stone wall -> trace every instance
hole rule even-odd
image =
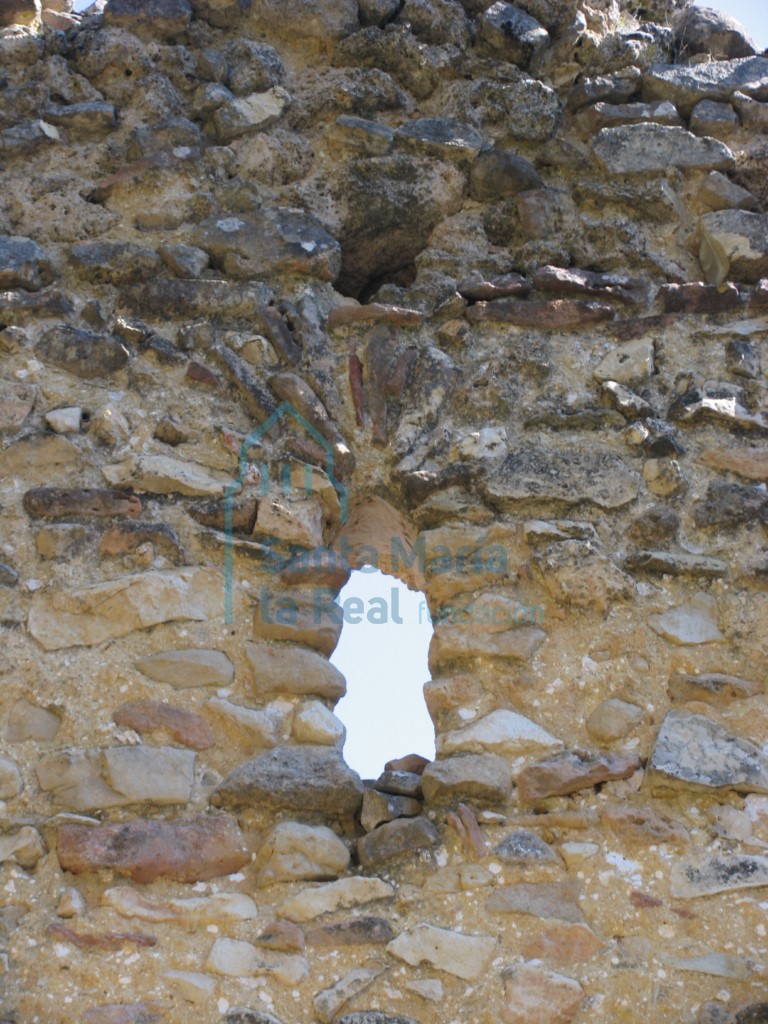
[[[768,329],[768,61],[729,19],[667,2],[412,0],[110,0],[77,17],[63,1],[41,12],[38,0],[0,0],[0,621],[0,1020],[15,1024],[220,1024],[559,1024],[595,1022],[755,1022],[768,1019],[766,916],[768,877],[768,597],[768,416],[762,361]],[[382,568],[425,590],[436,625],[424,695],[437,732],[437,761],[426,765],[391,741],[393,762],[379,780],[364,782],[342,762],[343,727],[332,711],[346,683],[329,661],[342,627],[333,596],[373,551]]]

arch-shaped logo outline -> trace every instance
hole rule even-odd
[[[341,510],[340,524],[346,523],[348,516],[348,488],[335,477],[335,456],[331,443],[297,411],[290,402],[285,401],[260,425],[247,435],[241,444],[238,467],[238,475],[234,482],[226,488],[224,501],[225,537],[225,624],[233,623],[233,501],[235,494],[241,490],[244,483],[247,470],[247,451],[257,443],[278,423],[288,415],[319,444],[326,453],[326,474],[339,498]]]

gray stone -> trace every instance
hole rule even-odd
[[[103,753],[104,768],[102,773],[105,782],[129,803],[148,802],[161,806],[188,803],[194,780],[195,753],[191,751],[168,747],[151,747],[143,746],[120,746],[107,749]]]
[[[382,27],[396,16],[401,6],[399,0],[358,0],[360,23],[365,27],[370,26]]]
[[[535,864],[558,863],[559,859],[554,850],[536,834],[526,829],[519,829],[512,832],[493,848],[493,855],[505,863],[514,864]]]
[[[494,804],[507,802],[511,794],[512,782],[511,767],[504,758],[489,754],[465,754],[430,763],[422,775],[422,787],[425,799],[429,803],[452,801],[456,799],[469,799]]]
[[[60,134],[57,128],[43,120],[38,119],[24,122],[0,132],[0,156],[10,159],[17,157],[32,155],[42,148],[50,146],[61,141]]]
[[[640,103],[619,104],[599,102],[583,111],[576,119],[576,123],[587,132],[596,132],[603,128],[652,122],[660,125],[683,127],[683,121],[673,103],[667,101],[646,104]]]
[[[404,854],[412,854],[416,851],[429,849],[439,844],[440,836],[434,825],[424,817],[400,818],[382,825],[357,840],[358,857],[363,867],[374,867]]]
[[[395,146],[403,150],[448,160],[454,160],[465,163],[475,158],[484,143],[480,133],[469,125],[462,124],[449,118],[421,118],[404,124],[396,131],[394,137]]]
[[[414,772],[399,770],[388,770],[381,774],[375,783],[375,789],[386,793],[420,799],[422,795],[421,782],[421,775]]]
[[[123,344],[113,337],[95,334],[75,328],[65,326],[53,327],[45,333],[35,347],[35,355],[44,363],[50,364],[83,379],[89,379],[110,376],[127,366],[129,359],[129,352]]]
[[[674,30],[674,42],[682,57],[687,59],[696,54],[707,54],[717,61],[754,56],[759,52],[744,26],[735,18],[724,11],[706,7],[692,6],[687,8],[675,19]]]
[[[346,766],[340,754],[328,747],[301,746],[276,748],[240,765],[214,791],[212,801],[215,805],[228,807],[258,805],[269,808],[316,812],[342,817],[350,816],[356,813],[362,801],[363,785],[358,775]]]
[[[208,253],[214,266],[220,268],[230,277],[246,280],[277,274],[295,274],[312,276],[331,282],[338,276],[341,265],[340,245],[315,218],[298,210],[283,208],[272,209],[236,216],[214,216],[203,221],[193,233],[192,240],[195,245]]]
[[[562,742],[531,720],[511,710],[497,709],[458,730],[439,734],[437,744],[438,753],[445,755],[461,753],[495,754],[511,760],[530,753],[541,753],[562,748]]]
[[[594,143],[595,156],[609,174],[665,173],[670,165],[686,169],[708,169],[727,170],[734,166],[734,155],[722,142],[708,138],[699,138],[683,128],[651,124],[636,124],[622,127],[601,129]]]
[[[37,291],[51,283],[55,276],[55,267],[49,255],[34,240],[17,236],[0,235],[0,290],[19,288],[31,291]]]
[[[732,209],[706,214],[700,220],[702,238],[699,257],[707,282],[720,286],[727,277],[740,281],[755,283],[768,274],[768,214],[750,212],[746,210]]]
[[[542,188],[544,183],[533,165],[523,157],[507,149],[489,148],[480,153],[472,167],[470,178],[470,190],[473,198],[482,202],[487,202],[510,197],[527,190]],[[488,299],[493,296],[483,296]]]
[[[738,113],[743,127],[747,129],[764,133],[768,131],[768,103],[757,101],[742,93],[736,91],[731,100],[732,104]]]
[[[163,261],[176,276],[183,279],[197,279],[209,267],[209,256],[204,250],[191,246],[179,244],[165,244],[158,247],[158,252]]]
[[[727,790],[746,793],[768,793],[768,758],[757,746],[737,736],[718,723],[700,715],[681,710],[672,710],[667,713],[658,735],[648,767],[648,781],[662,783],[680,788]]]
[[[717,171],[712,171],[708,176],[699,194],[709,207],[716,211],[729,209],[754,210],[758,205],[755,197],[751,192],[732,181],[728,177]]]
[[[23,788],[23,784],[20,772],[15,762],[7,758],[0,758],[0,800],[10,800],[19,794]]]
[[[739,118],[731,105],[710,100],[703,100],[695,106],[690,118],[689,125],[691,132],[698,136],[711,136],[717,138],[723,138],[732,135],[739,125]]]
[[[152,680],[181,688],[208,686],[226,687],[230,685],[234,678],[234,667],[228,657],[221,651],[191,648],[166,651],[142,659],[135,663],[137,669]]]
[[[368,1010],[347,1014],[336,1019],[336,1024],[417,1024],[417,1022],[403,1016],[391,1016],[379,1011]]]
[[[749,429],[765,430],[768,425],[768,416],[761,410],[754,413],[750,410],[745,388],[732,382],[706,381],[702,388],[692,388],[676,399],[668,409],[667,420],[688,423],[695,423],[708,420],[720,421],[729,425]]]
[[[118,124],[114,104],[98,101],[90,101],[49,108],[46,112],[46,118],[51,124],[67,129],[67,137],[88,139],[106,132],[115,130]]]
[[[727,706],[733,699],[745,699],[764,693],[764,684],[721,673],[712,673],[692,674],[677,672],[670,677],[668,684],[669,697],[673,702],[702,701],[720,706]]]
[[[755,56],[733,60],[708,62],[686,65],[654,65],[643,76],[643,99],[648,100],[672,100],[684,116],[689,116],[696,103],[705,99],[727,102],[734,93],[739,91],[751,98],[762,100],[768,99],[768,58]]]
[[[285,67],[276,49],[268,44],[248,38],[237,38],[226,47],[226,84],[236,96],[245,96],[266,91],[282,82],[285,75]]]
[[[480,482],[481,491],[490,503],[501,510],[514,510],[521,502],[542,501],[574,505],[583,502],[609,509],[619,508],[632,502],[638,496],[639,476],[617,455],[605,448],[595,445],[588,451],[561,448],[557,450],[527,444],[522,445],[508,457],[495,475]]]
[[[547,591],[561,604],[604,611],[615,601],[632,600],[635,590],[634,581],[617,567],[602,550],[599,544],[589,541],[566,539],[536,552],[532,557],[532,564]]]
[[[353,151],[361,152],[370,156],[384,155],[390,152],[394,143],[394,131],[388,126],[374,121],[347,115],[343,115],[336,119],[334,134],[340,141],[342,145]]]
[[[24,698],[19,698],[14,704],[9,712],[3,733],[3,739],[10,743],[19,743],[31,740],[39,742],[50,742],[54,740],[61,725],[61,716],[53,711],[39,706],[30,702]]]
[[[212,279],[190,280],[159,279],[146,281],[142,286],[128,287],[121,292],[121,302],[124,310],[143,316],[156,315],[169,318],[177,316],[187,319],[207,316],[252,317],[256,310],[268,304],[273,294],[263,282],[242,283]]]
[[[235,97],[217,107],[211,116],[211,125],[220,144],[225,145],[243,136],[266,130],[278,122],[287,108],[289,101],[289,94],[280,85],[264,92],[254,93],[249,96]]]
[[[506,1024],[569,1024],[574,1019],[586,997],[586,993],[576,980],[539,967],[533,963],[524,962],[503,970],[506,1002],[502,1011],[502,1018]]]
[[[359,907],[374,901],[393,898],[396,892],[391,885],[378,878],[369,878],[352,876],[312,888],[304,889],[280,907],[280,914],[290,921],[304,923],[326,914],[352,907]]]
[[[521,883],[502,887],[496,890],[486,903],[486,910],[498,913],[520,913],[542,918],[559,920],[571,923],[579,923],[584,921],[584,915],[577,901],[580,894],[580,885],[574,880],[553,883]]]
[[[380,964],[370,964],[372,965],[355,968],[340,979],[333,986],[317,993],[313,999],[313,1005],[316,1017],[323,1024],[330,1024],[336,1017],[341,1008],[355,996],[367,989],[372,983],[386,969]]]
[[[693,555],[683,552],[640,550],[629,555],[625,560],[625,567],[632,573],[644,572],[656,575],[663,575],[717,579],[727,576],[729,572],[729,564],[719,559],[700,555]]]
[[[670,883],[670,893],[675,898],[689,899],[747,888],[768,886],[768,857],[725,853],[707,855],[685,859],[674,864],[671,871]]]
[[[548,46],[550,41],[549,34],[541,24],[524,11],[502,0],[497,0],[478,18],[476,32],[476,47],[482,52],[502,60],[524,67]]]
[[[124,28],[140,36],[144,35],[150,38],[172,38],[184,32],[189,25],[192,15],[192,8],[187,0],[108,0],[104,9],[104,23],[111,27]]]
[[[380,792],[374,789],[365,789],[360,820],[363,828],[369,833],[380,825],[399,818],[414,817],[420,814],[422,806],[420,801],[407,796],[400,796]]]

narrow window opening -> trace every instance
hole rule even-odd
[[[336,713],[347,728],[344,756],[347,763],[364,778],[378,778],[388,761],[414,752],[432,760],[435,755],[434,729],[425,704],[422,685],[429,680],[428,651],[432,630],[425,596],[421,592],[410,590],[397,578],[386,575],[368,564],[353,572],[338,598],[344,610],[344,623],[339,644],[331,660],[347,679],[347,693],[337,706]]]

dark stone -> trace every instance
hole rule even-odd
[[[465,315],[470,322],[477,323],[482,321],[514,324],[518,326],[543,329],[560,330],[609,321],[615,318],[615,310],[609,304],[571,299],[563,299],[548,301],[526,301],[512,298],[478,303],[467,308]]]
[[[129,285],[151,278],[156,275],[161,263],[156,251],[130,243],[85,242],[72,246],[69,258],[78,270],[82,279],[97,284]]]
[[[768,496],[763,488],[735,483],[713,481],[708,485],[706,497],[693,505],[693,518],[697,527],[702,528],[715,526],[729,527],[758,522],[768,523]]]
[[[637,68],[627,68],[614,75],[585,78],[572,87],[568,94],[568,110],[574,113],[585,107],[601,102],[613,105],[624,104],[628,102],[639,88],[641,75]]]
[[[645,545],[652,544],[659,546],[670,542],[676,538],[680,527],[680,520],[678,514],[665,506],[657,506],[642,513],[633,520],[627,532],[627,538],[635,543]]]
[[[237,96],[246,96],[253,93],[264,92],[281,83],[285,76],[285,68],[277,51],[270,45],[245,38],[238,38],[227,47],[226,54],[228,69],[226,85]]]
[[[186,0],[108,0],[103,15],[105,25],[115,28],[124,28],[137,35],[152,38],[172,38],[181,34],[187,29],[192,17],[192,8]]]
[[[175,149],[187,149],[191,151],[198,151],[201,145],[201,133],[199,128],[191,121],[183,117],[175,117],[149,125],[141,125],[132,131],[129,143],[128,154],[132,160],[147,159]]]
[[[277,1018],[268,1013],[248,1008],[233,1008],[228,1011],[225,1016],[221,1018],[221,1024],[282,1024]]]
[[[166,523],[156,523],[123,522],[111,529],[102,536],[99,546],[100,557],[127,555],[151,545],[155,554],[166,558],[174,565],[187,565],[187,556],[176,534]]]
[[[42,148],[60,142],[60,136],[57,128],[39,119],[24,122],[0,132],[0,157],[9,158],[31,155]]]
[[[686,8],[676,19],[674,29],[674,43],[682,58],[687,59],[696,54],[706,54],[717,60],[727,60],[754,56],[759,52],[747,31],[735,18],[721,10],[697,6]]]
[[[30,239],[17,236],[0,235],[0,290],[20,288],[29,291],[37,291],[51,283],[55,276],[55,267],[50,257],[37,243]]]
[[[46,332],[35,347],[35,354],[42,362],[55,366],[83,379],[88,379],[109,376],[126,367],[129,360],[129,353],[126,347],[113,337],[94,334],[71,327],[63,326],[53,328]]]
[[[222,317],[255,317],[259,309],[268,303],[272,297],[270,289],[259,281],[245,284],[221,280],[202,279],[198,280],[157,279],[146,281],[142,286],[125,289],[121,295],[121,305],[126,311],[148,316],[157,315],[170,318],[177,316],[188,318],[217,316]]]
[[[647,457],[660,458],[673,457],[677,455],[685,454],[686,448],[679,440],[674,427],[662,420],[650,418],[645,422],[650,434],[644,440],[642,448],[644,453]]]
[[[534,57],[546,49],[550,41],[549,33],[538,21],[517,7],[499,0],[483,13],[477,20],[475,45],[480,52],[523,67],[527,66]]]
[[[483,145],[483,137],[476,129],[448,118],[431,118],[422,118],[406,123],[395,132],[395,145],[401,149],[449,160],[468,161],[475,157]]]
[[[470,191],[473,199],[483,202],[493,201],[511,197],[526,190],[543,188],[543,182],[535,168],[529,161],[510,150],[491,148],[480,153],[475,161],[470,174]]]
[[[344,920],[311,929],[306,934],[306,942],[310,945],[334,948],[355,945],[388,943],[396,935],[387,919],[371,916],[364,916]]]
[[[728,573],[728,564],[720,560],[705,556],[650,550],[643,550],[632,553],[625,559],[624,568],[633,573],[644,572],[656,575],[685,576],[715,579],[725,577]]]
[[[665,313],[679,312],[696,314],[728,312],[740,309],[745,305],[746,299],[735,284],[730,283],[721,287],[700,282],[694,282],[680,285],[676,284],[663,285],[658,292]]]
[[[568,295],[588,295],[612,299],[631,304],[637,304],[647,301],[649,294],[649,283],[641,279],[612,274],[606,274],[589,271],[562,268],[554,266],[545,266],[536,271],[533,277],[534,289]]]
[[[729,341],[726,349],[726,364],[729,371],[735,375],[751,379],[758,379],[762,372],[760,355],[751,342],[739,339]]]
[[[418,850],[429,849],[439,844],[440,838],[437,828],[427,819],[421,816],[412,818],[401,818],[384,824],[357,840],[357,849],[360,862],[364,867],[373,867],[403,854],[410,854]]]
[[[26,491],[23,502],[26,513],[34,518],[55,519],[83,516],[88,517],[136,516],[141,513],[141,503],[138,497],[119,490],[41,487]]]
[[[556,863],[559,859],[554,850],[535,833],[525,829],[520,829],[512,832],[493,848],[494,855],[504,862],[512,864],[541,863]]]
[[[158,253],[163,261],[176,277],[183,279],[198,279],[208,267],[210,262],[206,252],[193,246],[178,244],[163,244],[158,248]]]
[[[383,772],[375,782],[375,788],[380,791],[386,793],[421,799],[422,795],[420,774],[398,770]]]
[[[735,1013],[732,1019],[732,1024],[768,1024],[768,1002],[761,1003],[752,1005],[739,1010]]]
[[[0,563],[0,585],[7,587],[13,587],[17,585],[19,578],[18,572],[9,565],[5,563]]]
[[[0,28],[15,25],[32,25],[41,13],[41,7],[40,0],[4,0],[0,5]]]
[[[459,294],[470,302],[484,301],[515,296],[524,296],[530,293],[531,283],[524,277],[515,273],[506,274],[491,278],[487,278],[478,272],[460,281],[456,288]]]
[[[48,122],[66,129],[71,136],[86,139],[118,128],[114,105],[110,103],[97,101],[77,103],[71,105],[48,108],[45,113],[45,117]]]
[[[400,0],[358,0],[360,23],[365,27],[373,26],[383,28],[386,23],[392,20],[398,13],[401,5]]]
[[[362,801],[363,786],[359,776],[346,766],[339,752],[325,747],[302,746],[275,748],[240,765],[216,788],[211,799],[213,804],[219,806],[253,806],[313,812],[343,817],[355,815]]]
[[[277,408],[277,402],[252,371],[251,366],[230,349],[222,345],[214,345],[208,350],[211,356],[223,370],[228,379],[233,383],[243,399],[246,407],[253,417],[260,420],[266,420]]]

